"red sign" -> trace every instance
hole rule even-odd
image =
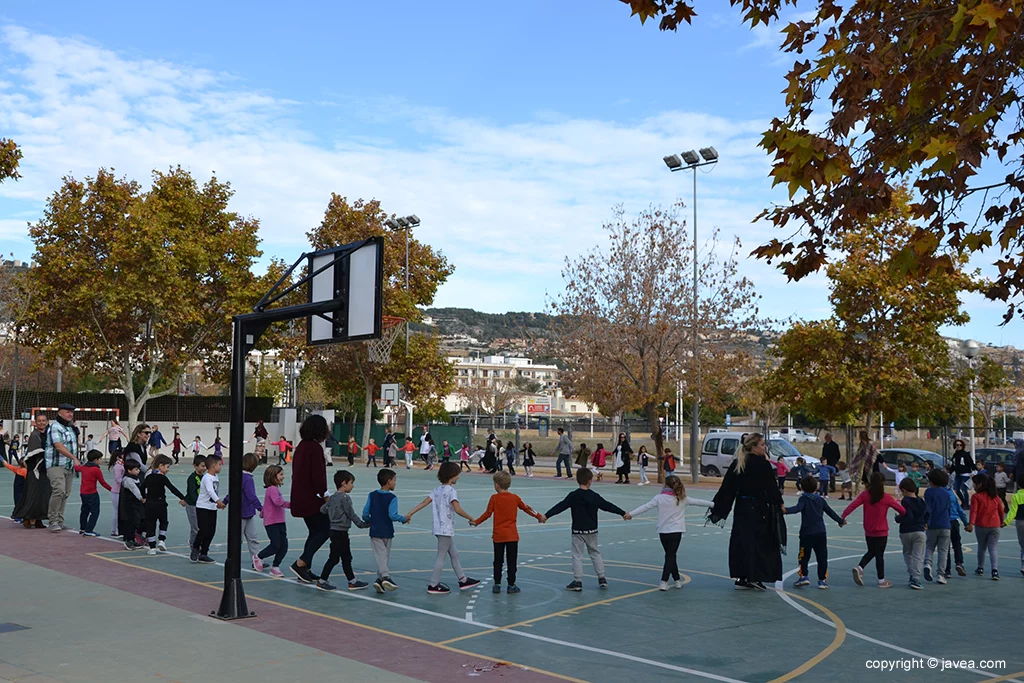
[[[537,413],[550,413],[550,404],[528,403],[527,408],[528,414]]]

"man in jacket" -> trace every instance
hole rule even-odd
[[[837,469],[840,458],[840,452],[838,444],[833,439],[833,435],[829,432],[824,435],[824,442],[822,452],[821,461]],[[836,477],[832,477],[830,481],[830,492],[835,492]]]
[[[571,460],[573,449],[573,445],[568,435],[565,433],[563,428],[559,427],[557,431],[559,438],[554,454],[556,457],[556,478],[561,478],[561,468],[563,461],[565,466],[566,472],[565,478],[568,479],[572,478]]]

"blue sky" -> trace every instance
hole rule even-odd
[[[18,139],[26,154],[23,180],[0,187],[0,250],[27,259],[32,252],[25,230],[66,173],[84,177],[104,165],[145,182],[151,169],[181,164],[202,178],[213,171],[236,187],[235,210],[261,218],[265,253],[294,259],[302,250],[305,230],[318,223],[331,193],[380,199],[387,211],[420,215],[420,237],[440,248],[453,260],[457,272],[438,294],[437,305],[471,307],[486,311],[543,310],[546,298],[561,288],[561,262],[602,242],[601,225],[620,202],[628,211],[689,196],[689,177],[666,172],[661,155],[711,144],[723,157],[712,173],[700,176],[700,228],[740,236],[746,251],[773,235],[771,228],[750,221],[775,196],[767,178],[768,160],[756,145],[772,116],[780,115],[787,59],[778,54],[775,29],[748,30],[732,9],[716,5],[676,35],[641,26],[617,0],[495,3],[459,1],[443,3],[218,3],[183,1],[170,5],[23,1],[0,14],[0,135]],[[762,309],[770,316],[816,318],[828,313],[823,277],[791,285],[769,265],[751,260],[743,268],[764,297]],[[953,333],[995,343],[1014,343],[1022,324],[999,327],[1003,307],[970,297],[971,325]]]

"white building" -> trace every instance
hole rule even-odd
[[[506,356],[485,356],[481,358],[448,357],[456,370],[456,391],[445,397],[445,407],[449,412],[458,413],[471,410],[474,392],[486,393],[487,389],[506,388],[519,377],[540,384],[540,390],[537,394],[515,396],[511,401],[509,412],[517,412],[522,415],[527,413],[527,401],[532,398],[535,404],[547,399],[551,413],[569,413],[587,415],[596,411],[596,407],[589,406],[583,400],[567,399],[559,388],[559,369],[557,365],[535,363],[532,359]],[[531,412],[530,416],[538,416],[536,412]]]

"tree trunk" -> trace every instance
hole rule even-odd
[[[652,428],[652,436],[657,464],[657,483],[663,483],[665,478],[663,457],[664,443],[664,435],[658,417],[657,411],[658,403],[650,403],[644,406],[644,412]],[[680,461],[676,457],[677,463]]]

